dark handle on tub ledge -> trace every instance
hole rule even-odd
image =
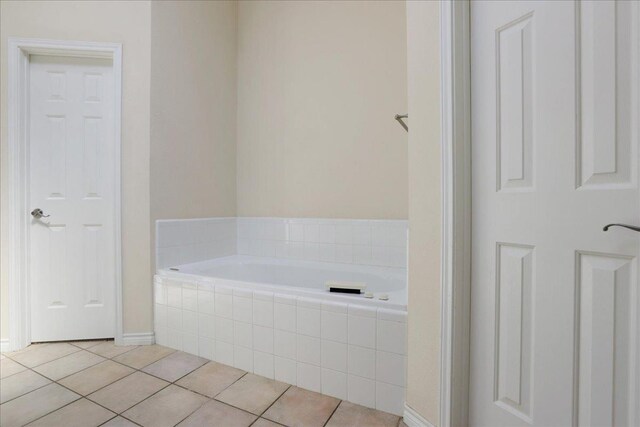
[[[633,231],[640,232],[640,227],[636,226],[628,225],[624,224],[620,224],[614,223],[615,224],[610,224],[606,225],[603,229],[603,231],[609,231],[607,230],[611,227],[621,227],[629,229]]]

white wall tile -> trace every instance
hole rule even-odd
[[[253,372],[253,350],[240,346],[236,345],[234,348],[234,361],[233,365],[235,368],[243,370],[249,372]]]
[[[296,359],[297,355],[297,334],[293,332],[283,331],[275,329],[274,332],[274,353],[278,356],[284,357],[292,359]]]
[[[342,372],[347,372],[347,344],[326,340],[322,340],[321,345],[321,367],[328,368]]]
[[[375,407],[376,400],[375,381],[363,378],[353,375],[348,375],[348,395],[347,400],[353,403],[369,407]]]
[[[376,382],[376,409],[397,415],[402,417],[404,410],[405,392],[404,388],[380,382]]]
[[[230,366],[234,366],[234,347],[232,343],[216,340],[215,343],[215,361]]]
[[[376,369],[376,354],[375,350],[349,345],[348,348],[348,373],[372,379],[375,379]]]
[[[168,328],[178,331],[182,331],[182,309],[171,307],[167,307],[167,324]]]
[[[299,224],[292,223],[288,224],[288,238],[287,240],[295,242],[303,242],[304,240],[304,228],[303,224]]]
[[[205,314],[198,314],[198,335],[202,337],[215,338],[215,317],[211,315]]]
[[[198,336],[194,334],[183,333],[183,346],[182,351],[194,355],[198,356]]]
[[[273,328],[269,328],[257,325],[254,324],[253,329],[253,349],[266,353],[273,354],[274,352],[274,332]]]
[[[243,322],[252,323],[252,314],[253,310],[252,303],[252,299],[246,297],[236,296],[234,293],[233,300],[233,316],[234,320]]]
[[[274,374],[275,380],[295,385],[297,384],[297,363],[295,360],[274,356],[274,366],[275,370]]]
[[[353,244],[353,227],[352,223],[349,222],[345,223],[334,224],[334,228],[335,237],[334,242],[337,244],[345,245],[349,245]]]
[[[297,364],[297,386],[302,388],[320,393],[321,391],[321,367],[299,362]]]
[[[309,363],[315,365],[320,366],[321,362],[321,339],[298,334],[297,337],[297,360],[302,362]]]
[[[393,321],[381,320],[377,320],[377,340],[376,345],[378,350],[402,354],[406,354],[406,323],[402,323]]]
[[[156,329],[161,328],[166,328],[168,325],[168,307],[165,305],[155,304],[154,311],[154,325]]]
[[[309,308],[298,305],[297,310],[297,333],[300,334],[316,337],[320,337],[321,333],[321,312],[319,309]]]
[[[253,322],[258,325],[268,327],[274,327],[274,305],[273,301],[267,301],[254,298],[253,303]]]
[[[168,306],[182,309],[182,291],[181,287],[177,286],[167,286],[167,304]]]
[[[214,293],[212,291],[198,290],[198,309],[199,313],[202,313],[212,315],[215,313],[214,297]]]
[[[406,356],[393,353],[389,353],[381,351],[376,351],[376,380],[381,381],[403,387],[405,386],[406,370]]]
[[[205,219],[163,220],[156,221],[156,268],[162,268],[200,261],[226,255],[235,254],[237,250],[237,218],[209,218]]]
[[[249,323],[234,321],[234,344],[237,346],[242,346],[248,348],[253,348],[253,336],[252,325]]]
[[[274,325],[275,329],[283,330],[292,332],[296,332],[296,324],[297,314],[295,305],[283,304],[276,302],[274,305]]]
[[[372,242],[371,237],[371,228],[369,224],[357,223],[352,226],[352,243],[355,245],[359,245],[370,246]]]
[[[182,307],[184,310],[197,311],[198,309],[198,294],[197,290],[192,287],[187,287],[187,284],[184,284],[182,291]]]
[[[376,349],[376,319],[367,317],[356,316],[348,315],[348,340],[349,344]]]
[[[181,351],[183,350],[182,339],[183,335],[181,331],[171,329],[167,329],[167,346],[174,349]]]
[[[167,305],[167,286],[160,282],[156,282],[155,284],[154,282],[154,301],[156,304]]]
[[[233,318],[233,296],[216,292],[215,297],[215,310],[216,316],[227,317],[225,318],[229,319]]]
[[[346,314],[339,313],[322,310],[321,319],[321,335],[323,339],[337,341],[343,343],[347,343],[347,333],[348,329],[347,316]]]
[[[203,358],[210,360],[215,360],[215,343],[214,339],[208,338],[200,335],[198,345],[198,355]]]
[[[159,345],[166,346],[168,346],[168,328],[164,327],[165,328],[158,328],[154,331],[155,339],[155,343]]]
[[[263,376],[267,378],[274,379],[274,358],[273,354],[269,354],[254,350],[254,355],[253,370],[255,374]]]
[[[305,243],[317,243],[320,241],[319,238],[319,225],[317,224],[305,224],[304,227],[304,239]]]
[[[234,340],[234,329],[233,320],[217,316],[215,316],[215,336],[216,340],[218,340],[233,344]]]
[[[321,371],[321,380],[322,394],[332,396],[343,400],[347,399],[347,375],[343,372],[339,372],[323,368]]]
[[[182,315],[182,328],[183,332],[198,335],[198,316],[196,312],[189,311],[187,310],[183,310]]]

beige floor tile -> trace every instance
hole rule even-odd
[[[173,426],[185,418],[205,403],[208,399],[202,396],[174,385],[171,385],[125,412],[123,416],[143,426],[163,427],[168,426]]]
[[[27,394],[0,405],[0,425],[7,427],[22,426],[78,399],[80,396],[72,392],[57,384],[53,383]]]
[[[149,346],[141,346],[133,350],[127,352],[115,357],[114,360],[118,362],[132,367],[136,369],[140,369],[176,351],[175,350],[159,345],[151,345]]]
[[[97,355],[84,350],[79,351],[33,368],[35,371],[55,381],[80,371],[104,361],[105,359]]]
[[[7,356],[19,363],[28,367],[34,367],[52,361],[81,350],[80,348],[67,343],[53,343],[51,344],[40,344],[32,345],[20,351],[8,354]]]
[[[212,398],[243,376],[246,372],[232,367],[214,362],[209,362],[176,382],[176,384]]]
[[[6,357],[0,361],[0,379],[10,376],[23,371],[27,369],[27,368],[12,360]]]
[[[290,385],[252,374],[247,374],[239,380],[219,394],[216,399],[233,406],[258,415],[262,414]]]
[[[202,358],[183,352],[176,352],[145,367],[142,371],[171,382],[175,381],[203,365],[207,363],[207,359]]]
[[[112,418],[107,422],[103,424],[102,423],[102,427],[135,427],[138,425],[133,423],[127,419],[122,417],[114,417],[116,418]]]
[[[101,426],[103,427],[136,427],[137,425],[130,421],[120,416],[119,416],[112,419],[106,423]]]
[[[80,399],[64,407],[41,418],[28,425],[30,427],[95,427],[100,425],[117,415],[86,399]]]
[[[399,417],[395,415],[362,406],[349,402],[343,401],[336,410],[326,426],[335,427],[396,427],[399,421]]]
[[[399,422],[398,427],[408,427],[406,423],[405,423],[403,419],[402,418]]]
[[[145,399],[168,385],[170,383],[141,372],[136,372],[88,396],[89,399],[102,405],[117,413],[121,413],[144,400]]]
[[[263,415],[263,417],[281,424],[293,427],[302,426],[306,427],[323,426],[340,402],[338,399],[291,386]]]
[[[112,361],[107,360],[82,371],[78,372],[59,381],[60,384],[82,395],[87,395],[128,375],[134,372],[134,369]]]
[[[88,349],[88,350],[101,356],[107,358],[112,358],[135,349],[138,347],[136,346],[116,346],[113,341],[104,341],[95,346]]]
[[[10,400],[49,384],[50,380],[30,370],[26,370],[1,380],[0,382],[0,403],[4,403]]]
[[[214,426],[237,427],[249,427],[257,417],[257,416],[230,406],[223,403],[212,400],[205,404],[179,424],[180,427],[197,427]]]
[[[259,418],[253,425],[252,423],[252,427],[280,427],[281,425],[271,421],[264,418]]]
[[[82,341],[73,341],[69,343],[73,345],[83,349],[87,349],[106,342],[110,342],[107,340],[86,340]]]

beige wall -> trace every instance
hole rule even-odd
[[[407,134],[393,119],[394,114],[407,111],[406,28],[405,2],[400,1],[304,2],[276,1],[241,1],[238,12],[238,214],[242,216],[325,217],[407,219]]]
[[[237,6],[236,2],[158,1],[151,4],[151,219],[163,219],[224,216],[234,216],[236,212],[236,24]]]
[[[441,228],[441,175],[440,126],[440,67],[439,6],[438,2],[407,1],[408,54],[410,134],[409,139],[409,223],[410,233],[409,256],[408,357],[408,371],[407,404],[434,425],[439,425],[440,341],[440,256]]]
[[[152,331],[150,256],[149,172],[150,22],[150,3],[146,1],[131,1],[115,2],[2,1],[0,5],[0,64],[1,84],[0,97],[1,123],[1,197],[2,237],[1,264],[2,338],[8,338],[8,321],[7,294],[8,290],[7,255],[7,211],[8,207],[7,158],[7,44],[9,36],[22,37],[123,43],[122,156],[122,207],[124,332],[128,333]]]

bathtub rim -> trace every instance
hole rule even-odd
[[[164,278],[177,281],[184,280],[192,282],[197,282],[199,290],[201,285],[203,285],[215,292],[215,288],[218,287],[229,289],[237,288],[245,290],[271,292],[275,295],[280,294],[292,295],[298,297],[317,299],[321,302],[325,301],[328,302],[365,306],[380,309],[384,309],[407,312],[407,303],[402,304],[391,300],[386,301],[375,298],[371,299],[360,296],[356,296],[347,294],[341,295],[332,294],[319,289],[307,289],[299,287],[273,284],[262,282],[253,282],[227,279],[193,273],[178,271],[173,271],[168,268],[157,269],[154,279],[154,282],[158,279]]]

